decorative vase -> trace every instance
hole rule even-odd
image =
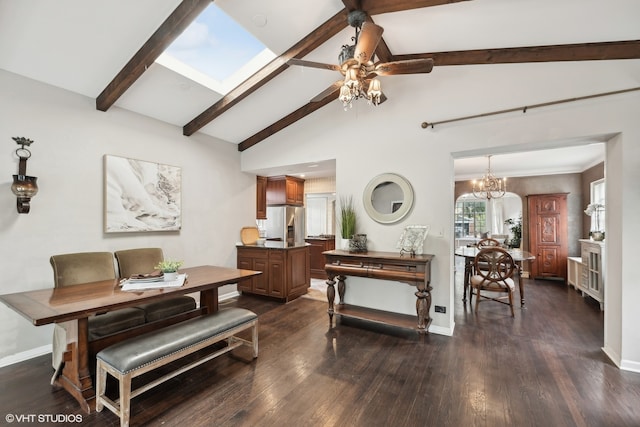
[[[163,280],[167,282],[169,281],[173,281],[177,280],[178,276],[178,272],[177,271],[175,272],[164,272],[163,275]]]
[[[594,241],[603,241],[605,237],[605,233],[600,231],[593,231],[591,234],[591,236]]]
[[[349,250],[350,248],[350,239],[348,238],[341,238],[341,249],[345,250]]]
[[[367,252],[367,234],[354,234],[349,241],[349,251],[352,252],[359,253],[363,252]]]

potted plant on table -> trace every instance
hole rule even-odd
[[[349,250],[349,241],[355,233],[356,227],[356,219],[357,217],[352,196],[340,198],[340,210],[339,223],[342,240],[342,249]]]
[[[155,268],[162,271],[163,275],[164,281],[175,281],[178,277],[178,270],[180,266],[184,263],[181,261],[167,260],[163,260],[156,265]]]
[[[595,241],[601,241],[605,239],[605,234],[601,226],[600,216],[601,212],[604,212],[605,206],[602,204],[594,203],[590,203],[587,207],[584,212],[587,216],[593,217],[590,234],[591,238]]]

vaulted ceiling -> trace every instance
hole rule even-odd
[[[375,53],[383,61],[433,57],[435,66],[430,74],[381,77],[387,101],[379,107],[357,106],[361,115],[366,108],[421,108],[426,122],[441,120],[552,101],[640,87],[640,2],[633,0],[600,1],[596,0],[329,0],[325,1],[245,0],[220,0],[215,3],[280,56],[227,94],[219,94],[153,61],[208,4],[210,0],[112,0],[108,1],[64,0],[53,2],[42,0],[0,0],[0,68],[93,98],[99,111],[119,107],[182,127],[184,136],[199,132],[236,144],[241,152],[266,139],[284,128],[311,120],[319,108],[336,110],[334,114],[355,114],[343,111],[335,90],[319,102],[309,102],[341,77],[338,72],[286,64],[292,58],[335,64],[341,45],[350,43],[354,32],[347,22],[347,12],[358,8],[367,12],[371,20],[384,28],[383,38]],[[501,94],[501,83],[507,92],[518,84],[517,93]]]

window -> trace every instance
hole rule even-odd
[[[516,220],[522,217],[522,199],[516,194],[507,192],[504,197],[496,199],[487,200],[474,197],[473,194],[464,194],[459,197],[456,202],[454,215],[455,227],[455,238],[474,237],[486,233],[490,235],[498,235],[509,234],[511,226],[504,223],[510,219]]]
[[[220,8],[212,2],[166,50],[156,61],[162,65],[186,77],[222,94],[226,94],[277,56],[273,53],[248,31],[233,20]]]
[[[605,216],[606,212],[605,205],[605,179],[601,179],[591,183],[590,193],[590,204],[600,205],[603,207],[598,209],[597,214],[591,214],[591,224],[590,231],[605,231]]]
[[[461,197],[456,203],[454,215],[455,227],[455,237],[459,238],[467,236],[474,236],[478,233],[485,233],[487,230],[487,214],[487,204],[485,200],[467,199]]]

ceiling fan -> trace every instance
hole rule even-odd
[[[414,59],[385,62],[373,62],[376,48],[382,37],[383,28],[371,22],[366,21],[367,15],[365,11],[355,10],[348,13],[348,24],[355,28],[354,45],[343,45],[339,57],[340,65],[329,64],[303,60],[295,58],[289,59],[288,64],[339,71],[344,77],[313,98],[310,102],[319,102],[340,87],[340,93],[339,98],[345,109],[352,106],[353,101],[362,98],[367,99],[370,104],[376,106],[388,99],[381,91],[381,82],[375,77],[393,75],[427,73],[431,72],[434,63],[432,58]]]

